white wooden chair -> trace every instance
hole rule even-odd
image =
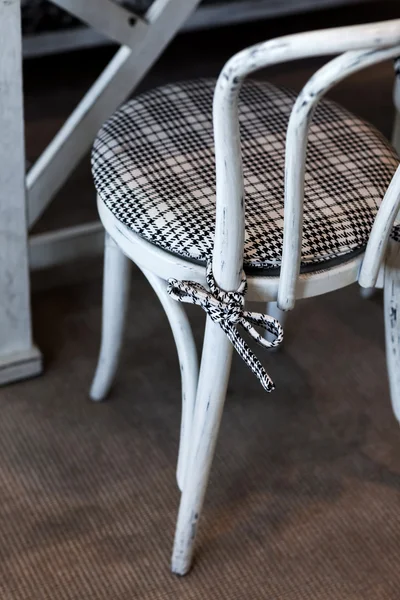
[[[385,331],[387,363],[392,404],[396,418],[400,423],[400,226],[396,222],[400,222],[400,166],[399,166],[385,195],[374,223],[365,253],[359,278],[359,283],[363,288],[370,289],[376,286],[380,275],[383,281],[384,293]]]
[[[400,55],[400,20],[300,34],[273,40],[243,50],[228,61],[216,83],[205,80],[173,84],[145,93],[120,108],[101,130],[94,144],[92,163],[100,216],[106,230],[102,349],[90,395],[97,401],[106,396],[115,374],[122,337],[127,300],[130,259],[139,266],[156,292],[169,318],[181,364],[183,399],[181,440],[177,478],[182,492],[171,569],[182,576],[190,569],[196,533],[225,399],[233,345],[256,374],[267,391],[274,386],[258,360],[245,345],[236,328],[240,324],[263,345],[275,346],[282,341],[281,325],[273,318],[243,311],[245,289],[243,267],[247,273],[247,300],[274,303],[285,311],[292,309],[297,299],[326,293],[357,281],[364,253],[379,205],[400,162],[394,150],[374,128],[331,101],[320,101],[327,90],[341,79],[365,67]],[[246,76],[263,67],[293,59],[344,52],[318,71],[298,96],[261,82],[243,82]],[[199,378],[194,342],[186,316],[178,300],[200,304],[208,314]],[[398,376],[400,336],[391,346],[397,361],[390,370],[393,405],[399,405],[400,381]],[[374,268],[366,273],[362,285],[374,285],[382,258],[371,257]],[[376,225],[388,235],[394,221],[381,212]],[[389,263],[389,277],[398,295],[400,288],[397,264]],[[251,324],[261,324],[276,340],[267,341],[255,332]],[[214,195],[214,159],[216,163],[216,203]]]

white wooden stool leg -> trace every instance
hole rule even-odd
[[[190,324],[183,306],[168,295],[166,282],[150,272],[142,269],[144,274],[157,295],[166,313],[173,335],[177,350],[180,365],[182,393],[182,409],[180,442],[177,469],[177,482],[181,492],[183,489],[192,435],[192,426],[198,380],[198,360],[196,348]]]
[[[207,318],[203,351],[195,410],[195,414],[192,426],[190,456],[178,516],[171,567],[173,572],[179,575],[185,575],[189,570],[191,565],[198,522],[200,517],[216,443],[224,404],[229,377],[232,353],[232,346],[224,333],[219,326]]]
[[[117,368],[123,338],[125,318],[129,296],[130,278],[130,261],[123,253],[111,237],[106,232],[105,242],[103,293],[102,324],[101,349],[96,371],[90,392],[90,397],[96,401],[103,400],[108,393],[113,381]]]
[[[266,314],[278,320],[283,327],[287,319],[288,311],[283,311],[278,307],[277,302],[268,302],[266,308]],[[272,342],[275,338],[275,336],[269,332],[265,332],[265,339]],[[282,346],[280,346],[276,349],[278,349]]]
[[[400,421],[400,245],[398,242],[390,241],[385,267],[384,300],[385,328],[387,364],[391,398],[394,413],[398,421]]]

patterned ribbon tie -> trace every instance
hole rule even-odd
[[[238,290],[234,292],[227,292],[220,289],[217,285],[213,276],[211,260],[207,262],[206,280],[210,291],[198,283],[189,281],[180,281],[170,278],[167,290],[171,297],[178,301],[201,306],[210,318],[222,328],[238,353],[257,377],[266,391],[271,392],[275,387],[273,382],[258,359],[243,339],[237,329],[240,324],[256,342],[264,347],[271,348],[279,346],[283,340],[283,329],[280,323],[273,317],[259,313],[245,311],[244,307],[247,288],[246,276],[243,271],[241,283]],[[253,325],[257,325],[276,336],[272,342],[268,341],[259,334]]]

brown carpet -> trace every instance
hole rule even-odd
[[[286,348],[263,358],[276,382],[277,392],[267,396],[239,359],[235,359],[223,423],[201,527],[194,570],[182,580],[169,573],[169,560],[179,496],[174,480],[180,409],[180,386],[177,360],[166,318],[144,279],[135,272],[127,338],[119,376],[108,403],[90,404],[87,394],[98,350],[101,281],[36,293],[33,301],[37,340],[47,359],[46,376],[1,389],[0,456],[0,597],[6,599],[187,599],[222,598],[233,599],[395,599],[399,597],[400,518],[400,432],[389,405],[384,356],[382,307],[379,296],[371,302],[360,299],[356,286],[299,304],[291,320]],[[195,308],[190,312],[199,341],[203,325],[202,313]]]

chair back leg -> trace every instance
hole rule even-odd
[[[393,410],[398,421],[400,421],[400,243],[390,240],[388,250],[385,266],[384,299],[385,330],[387,363],[390,391]]]
[[[95,401],[100,401],[105,399],[111,387],[118,365],[123,338],[125,320],[129,296],[130,280],[130,261],[123,253],[108,233],[106,233],[105,242],[103,292],[102,323],[102,330],[100,354],[95,374],[90,391],[90,397]]]

